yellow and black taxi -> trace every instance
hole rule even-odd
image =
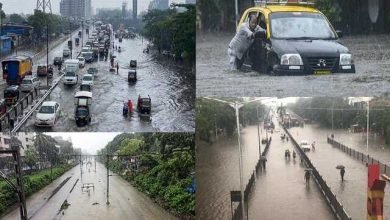
[[[253,45],[248,52],[246,62],[252,65],[252,69],[273,75],[302,75],[307,74],[322,75],[336,73],[355,73],[355,68],[351,54],[348,48],[342,44],[338,39],[343,36],[341,31],[336,31],[324,15],[307,2],[293,1],[295,2],[287,1],[274,3],[267,1],[266,3],[262,2],[256,6],[248,9],[244,12],[239,22],[238,28],[245,22],[249,21],[249,16],[256,15],[259,26],[265,30],[255,33],[255,40]]]

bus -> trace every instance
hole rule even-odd
[[[3,77],[9,85],[20,84],[20,83],[26,75],[32,75],[32,70],[33,62],[31,57],[27,56],[10,56],[12,57],[7,57],[2,63]]]

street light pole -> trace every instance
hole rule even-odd
[[[240,179],[241,203],[242,203],[241,209],[242,207],[242,219],[245,220],[246,218],[245,207],[244,194],[243,177],[243,173],[242,154],[242,150],[240,140],[240,132],[239,113],[239,107],[240,109],[243,105],[241,104],[240,106],[237,102],[233,104],[235,105],[230,105],[235,108],[236,120],[237,126],[237,133],[239,152],[240,153],[239,160]]]
[[[368,140],[369,136],[369,132],[368,134],[369,130],[369,101],[367,101],[367,126],[366,130],[367,129],[366,133],[367,133],[366,147],[367,153],[367,165],[368,163],[368,154],[369,156],[368,152],[369,154],[368,150],[369,138]]]
[[[47,39],[46,43],[47,51],[46,49],[47,56],[47,60],[46,60],[47,62],[46,69],[47,75],[46,73],[47,82],[47,86],[49,86],[49,78],[48,74],[49,76],[48,70],[49,72],[49,57],[48,59],[49,53],[49,33],[48,24],[46,21],[47,36],[46,34]]]
[[[236,29],[238,25],[238,0],[235,0],[235,15]]]

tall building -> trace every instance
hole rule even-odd
[[[27,150],[29,148],[34,146],[34,133],[30,132],[17,132],[15,137],[19,140],[22,145],[20,149],[20,153],[22,157],[23,156],[25,155],[25,150]],[[2,132],[0,132],[0,150],[9,150],[11,147],[10,142],[11,144],[11,137],[9,134]],[[9,155],[0,155],[0,157],[11,156]]]
[[[80,18],[87,18],[91,17],[91,0],[61,0],[60,5],[60,11],[61,15],[69,17]]]
[[[152,0],[149,5],[149,10],[156,9],[161,10],[165,10],[169,8],[169,0]]]
[[[16,134],[16,138],[20,141],[22,145],[20,149],[20,153],[22,157],[23,156],[25,155],[25,150],[29,149],[29,148],[34,146],[34,133],[30,132],[17,132]]]
[[[133,12],[133,20],[136,20],[137,18],[137,0],[133,0],[133,10],[132,8]]]

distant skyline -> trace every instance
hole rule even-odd
[[[96,154],[97,150],[99,150],[105,147],[109,142],[113,140],[113,138],[119,134],[121,133],[117,132],[48,132],[44,134],[54,137],[59,136],[60,136],[65,140],[69,140],[67,139],[71,138],[73,145],[74,148],[81,148],[82,152],[86,152],[90,154]]]
[[[37,0],[0,0],[1,3],[3,3],[3,11],[7,14],[17,13],[19,14],[23,13],[24,14],[32,14],[35,8],[36,8],[36,4]],[[94,11],[98,8],[122,8],[122,2],[127,2],[127,9],[132,9],[132,0],[91,0],[91,4]],[[151,0],[138,0],[138,14],[143,11],[147,10]],[[60,0],[51,0],[52,12],[55,14],[59,14]],[[169,3],[176,2],[184,2],[184,0],[170,0]]]

